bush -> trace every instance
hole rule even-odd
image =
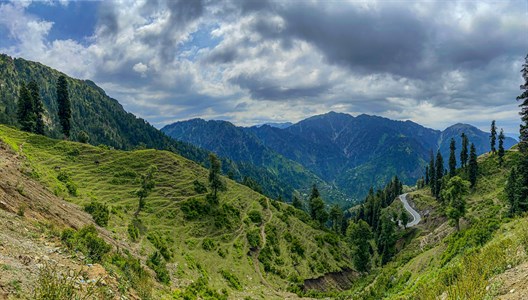
[[[159,251],[162,256],[168,261],[172,258],[172,252],[168,245],[167,241],[162,238],[159,234],[155,233],[150,233],[147,238]]]
[[[131,222],[128,226],[127,230],[130,237],[133,242],[136,242],[139,238],[140,233],[138,228],[137,225],[136,227],[134,222]]]
[[[195,180],[193,181],[194,191],[198,194],[202,194],[207,193],[207,188],[204,184],[197,180]]]
[[[84,210],[90,214],[97,225],[102,226],[104,227],[108,225],[110,211],[107,205],[99,202],[93,201],[88,204],[84,206]]]
[[[233,274],[225,270],[221,270],[220,272],[221,274],[231,287],[237,290],[242,290],[242,286],[238,278]]]
[[[209,238],[205,238],[203,242],[202,243],[202,247],[204,250],[209,251],[213,250],[217,247],[216,246],[213,240]]]
[[[111,246],[105,242],[102,238],[98,237],[96,228],[92,225],[89,225],[82,228],[76,232],[72,229],[68,229],[64,230],[61,236],[61,240],[66,244],[69,249],[81,251],[83,253],[94,262],[101,262],[104,255],[110,252]]]
[[[210,205],[203,199],[195,198],[191,198],[181,204],[180,208],[184,215],[186,219],[190,220],[194,220],[200,217],[201,216],[207,215],[210,211]]]
[[[250,248],[255,249],[261,246],[261,240],[260,233],[258,229],[254,229],[250,231],[246,234],[246,236],[247,240],[250,247]]]
[[[254,223],[258,224],[262,223],[262,216],[260,212],[256,210],[253,210],[248,213],[248,215],[249,219]]]
[[[147,264],[151,269],[155,271],[157,280],[162,283],[167,284],[171,283],[170,282],[170,276],[165,263],[162,256],[159,252],[154,252],[149,258],[147,262]]]

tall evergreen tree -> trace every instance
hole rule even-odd
[[[521,116],[520,135],[519,150],[521,153],[521,160],[519,166],[519,174],[521,182],[520,198],[522,202],[528,202],[528,54],[525,58],[525,61],[522,67],[521,71],[524,82],[520,87],[522,93],[516,99],[521,102],[519,106],[520,106],[521,110],[520,115]]]
[[[134,215],[136,217],[138,216],[141,210],[145,207],[146,203],[146,199],[155,186],[154,176],[157,171],[157,166],[153,165],[148,168],[146,173],[141,176],[141,184],[140,188],[136,192],[137,197],[138,195],[139,200],[138,207]]]
[[[34,125],[33,132],[39,134],[44,135],[44,126],[43,117],[44,109],[41,96],[40,97],[40,92],[38,84],[34,81],[31,81],[28,86],[28,89],[31,96],[32,105],[33,111],[33,115],[35,119],[35,123]]]
[[[365,272],[369,270],[371,257],[370,253],[371,251],[371,247],[369,241],[372,237],[371,227],[363,220],[360,220],[356,223],[350,223],[346,233],[347,239],[352,249],[352,255],[354,264],[357,270],[361,272]]]
[[[61,75],[58,79],[56,87],[58,108],[58,113],[59,119],[62,129],[63,135],[64,133],[65,138],[69,138],[70,134],[71,126],[71,106],[68,89],[68,83],[65,76]]]
[[[21,129],[28,132],[33,132],[35,125],[35,116],[34,112],[33,103],[30,92],[27,88],[25,84],[22,84],[20,88],[19,94],[18,105],[18,112],[17,110],[18,121],[21,125]]]
[[[330,220],[332,223],[332,229],[333,229],[335,233],[339,234],[341,231],[341,227],[343,215],[343,210],[336,204],[334,204],[331,208],[329,215]]]
[[[447,203],[447,208],[446,213],[450,220],[452,220],[455,224],[457,231],[460,229],[459,224],[459,219],[465,216],[466,210],[466,203],[464,197],[468,192],[470,183],[457,176],[455,176],[450,179],[446,185],[446,188],[442,192],[442,197]]]
[[[498,137],[498,149],[499,165],[502,166],[505,153],[504,145],[504,141],[505,137],[503,129],[501,127],[500,133]]]
[[[443,158],[439,150],[437,153],[435,165],[436,166],[435,177],[435,190],[434,194],[436,198],[439,198],[442,185],[442,178],[444,175],[444,167]]]
[[[295,194],[293,197],[292,204],[295,208],[303,210],[301,209],[303,209],[303,205],[300,199]]]
[[[309,205],[310,203],[310,215],[312,219],[318,221],[321,227],[325,224],[328,219],[328,214],[325,208],[325,205],[323,200],[319,197],[310,200]]]
[[[317,187],[315,183],[314,183],[312,187],[312,188],[309,200],[311,201],[312,199],[319,198],[320,196],[320,194]]]
[[[435,195],[435,194],[436,186],[435,188],[436,182],[436,172],[434,156],[432,150],[430,153],[429,173],[429,182],[432,194]]]
[[[456,158],[455,150],[456,150],[455,140],[452,138],[450,142],[450,148],[449,167],[449,173],[450,177],[452,177],[456,175],[456,163],[457,165]]]
[[[464,133],[462,133],[461,136],[462,144],[462,148],[460,154],[461,166],[464,167],[467,165],[468,157],[468,147],[469,141],[467,135]]]
[[[382,260],[382,264],[385,264],[390,261],[395,252],[395,246],[397,239],[395,233],[395,225],[390,216],[385,212],[380,219],[381,224],[380,228],[381,230],[378,236],[377,247],[378,245],[378,252],[381,256]]]
[[[214,153],[209,155],[210,165],[209,176],[208,178],[210,186],[212,190],[211,196],[214,203],[218,203],[218,192],[226,189],[225,183],[221,177],[221,162]]]
[[[470,154],[468,166],[469,180],[471,184],[471,187],[474,188],[476,184],[478,172],[478,167],[476,149],[473,143],[471,143],[470,152]]]
[[[496,123],[494,119],[491,124],[490,144],[491,152],[494,154],[496,151],[495,145],[496,145],[497,132]]]
[[[425,182],[424,180],[425,185],[429,185],[429,180],[430,182],[429,175],[429,168],[430,167],[426,166],[425,171]]]
[[[516,168],[512,168],[509,175],[507,183],[505,187],[505,191],[510,208],[510,215],[514,215],[522,211],[520,206],[521,190],[521,177],[520,179]]]

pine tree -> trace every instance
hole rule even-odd
[[[520,185],[521,181],[517,172],[517,168],[512,168],[509,175],[507,183],[505,187],[505,191],[510,208],[510,214],[515,215],[521,211],[520,207],[521,189]]]
[[[462,148],[460,154],[461,165],[462,167],[466,167],[468,159],[468,147],[469,141],[466,134],[464,133],[461,134],[462,144]]]
[[[155,186],[154,176],[157,171],[157,167],[153,165],[149,167],[146,173],[141,176],[141,184],[140,188],[136,192],[137,197],[138,195],[139,200],[138,207],[134,215],[136,217],[138,216],[141,210],[145,207],[146,203],[146,199]]]
[[[343,215],[343,210],[336,204],[334,204],[331,208],[329,216],[332,223],[332,228],[337,234],[341,231],[341,227]]]
[[[31,81],[28,86],[29,91],[31,96],[33,112],[35,120],[34,128],[33,132],[39,134],[44,135],[44,126],[43,117],[44,109],[38,85],[35,81]]]
[[[430,182],[429,175],[429,168],[430,167],[426,166],[425,171],[425,185],[429,185],[429,180]]]
[[[395,246],[397,239],[395,233],[395,225],[388,214],[384,213],[381,218],[380,222],[381,222],[380,231],[377,243],[378,251],[381,256],[383,265],[390,261],[395,252]]]
[[[455,140],[452,138],[450,142],[450,148],[449,167],[449,173],[450,177],[452,177],[456,175],[456,163],[457,165],[456,158],[455,150],[456,150]]]
[[[521,160],[519,166],[519,175],[521,183],[520,201],[524,203],[528,202],[528,54],[525,58],[525,61],[522,67],[521,71],[524,82],[520,87],[522,93],[516,99],[522,103],[518,106],[521,108],[520,117],[521,115],[520,135],[519,150],[521,153]]]
[[[309,200],[311,201],[312,199],[319,198],[320,196],[320,194],[317,187],[315,183],[314,183],[312,187],[311,194]]]
[[[470,152],[470,154],[468,166],[469,170],[468,169],[469,175],[469,180],[471,184],[471,188],[474,188],[476,184],[478,172],[478,167],[476,149],[473,143],[471,143]]]
[[[434,196],[436,188],[436,186],[435,188],[436,182],[436,171],[434,158],[432,150],[430,154],[429,173],[429,182],[431,190],[431,192]]]
[[[303,205],[300,199],[295,195],[293,197],[292,204],[295,208],[303,210],[301,209],[303,209]]]
[[[18,105],[18,112],[17,110],[18,121],[21,125],[21,129],[28,132],[33,132],[35,125],[35,116],[30,92],[23,83],[20,88],[19,94]]]
[[[442,192],[442,198],[445,199],[448,205],[447,208],[446,213],[449,219],[453,221],[455,225],[458,232],[460,228],[459,225],[459,219],[465,216],[466,210],[466,203],[464,197],[469,191],[469,185],[470,183],[457,176],[455,176],[450,179],[446,185],[446,188]]]
[[[435,177],[435,190],[434,194],[436,198],[439,198],[442,185],[442,178],[444,175],[444,167],[443,158],[439,150],[437,153],[435,165],[436,166]]]
[[[496,151],[495,144],[496,146],[496,137],[497,133],[496,129],[495,120],[493,120],[491,124],[490,144],[491,152],[492,153],[494,154]]]
[[[360,220],[356,223],[351,223],[347,229],[346,233],[347,239],[351,247],[353,256],[352,254],[354,264],[357,270],[361,272],[365,272],[369,270],[370,266],[371,254],[370,256],[371,249],[369,241],[372,237],[371,227],[363,220]]]
[[[400,214],[399,220],[400,218],[401,222],[401,223],[405,229],[409,221],[409,217],[407,212],[404,210],[402,210]]]
[[[65,76],[61,75],[58,79],[56,87],[58,108],[58,113],[59,119],[62,129],[63,135],[64,133],[65,138],[69,138],[70,134],[71,126],[71,105],[69,97],[68,87],[68,83]]]
[[[502,166],[503,162],[504,154],[505,156],[504,142],[505,136],[502,127],[499,135],[498,138],[498,152],[499,162],[499,166]]]
[[[224,182],[221,177],[221,161],[217,157],[217,156],[211,153],[209,156],[210,164],[209,176],[208,178],[210,186],[212,190],[211,199],[213,203],[218,204],[218,192],[225,190],[226,187]]]
[[[310,200],[310,215],[312,219],[318,221],[321,227],[325,224],[328,219],[328,214],[325,208],[325,206],[324,201],[319,197],[317,197]]]

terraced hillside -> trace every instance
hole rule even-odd
[[[0,139],[26,158],[27,172],[29,176],[41,182],[54,194],[74,204],[83,205],[94,202],[107,204],[111,210],[107,228],[112,234],[113,240],[131,243],[131,249],[145,259],[157,251],[165,258],[171,282],[162,289],[169,294],[182,295],[188,290],[196,295],[209,289],[221,295],[228,294],[230,298],[280,298],[295,297],[287,291],[298,291],[304,289],[304,280],[322,276],[327,273],[347,271],[351,273],[353,268],[347,248],[337,236],[329,232],[318,230],[305,213],[285,204],[270,200],[246,187],[225,178],[227,190],[221,193],[219,204],[207,201],[207,170],[193,162],[168,151],[152,150],[122,151],[53,139],[26,133],[0,125]],[[137,190],[140,186],[140,179],[150,166],[158,167],[154,177],[156,183],[152,193],[146,199],[146,206],[139,214],[138,220],[133,217],[138,205]],[[135,243],[131,237],[138,233],[139,237]]]

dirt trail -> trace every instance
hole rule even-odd
[[[257,249],[254,253],[253,257],[253,261],[254,267],[256,272],[259,276],[261,283],[271,290],[275,291],[275,290],[267,281],[262,274],[260,270],[259,256],[261,251],[266,245],[266,240],[265,225],[270,222],[273,217],[273,213],[270,207],[269,199],[267,199],[267,209],[266,209],[269,214],[268,220],[266,221],[261,223],[260,228],[260,234],[262,242],[262,245],[259,247]]]

